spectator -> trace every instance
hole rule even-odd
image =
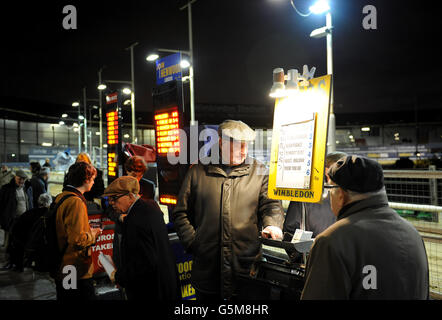
[[[235,298],[239,292],[236,282],[237,275],[249,275],[253,263],[259,260],[262,254],[260,236],[276,239],[282,238],[283,210],[280,201],[269,198],[267,193],[268,185],[268,170],[263,164],[256,160],[248,157],[247,141],[253,141],[256,133],[247,125],[240,121],[226,120],[219,127],[219,151],[223,164],[211,163],[204,157],[201,162],[190,167],[181,186],[176,207],[173,212],[173,222],[178,235],[185,249],[194,256],[191,280],[198,300],[203,302]]]
[[[57,211],[56,218],[56,228],[59,248],[64,252],[60,269],[58,273],[54,275],[56,286],[57,296],[57,300],[95,300],[95,292],[92,279],[93,269],[91,254],[91,246],[94,245],[101,231],[99,228],[90,228],[87,211],[86,200],[83,194],[91,189],[96,175],[96,169],[90,164],[83,162],[77,162],[70,167],[67,176],[67,184],[62,193],[55,198],[55,204],[68,193],[76,195],[66,199],[60,206]],[[62,273],[63,267],[69,265],[75,266],[77,278],[77,289],[65,289],[62,284],[62,280],[65,275]]]
[[[155,195],[155,185],[152,181],[142,178],[147,170],[147,165],[145,161],[142,157],[138,156],[132,156],[126,160],[124,166],[126,171],[126,175],[129,176],[135,177],[138,181],[140,185],[140,196],[143,200],[154,199]]]
[[[52,202],[52,197],[49,193],[44,193],[39,196],[36,206],[22,214],[14,225],[11,231],[11,243],[12,247],[11,252],[11,261],[15,266],[15,271],[22,272],[24,264],[24,250],[30,233],[33,226],[38,219],[47,213],[50,206]]]
[[[39,162],[30,162],[30,168],[32,176],[33,177],[38,175],[42,167],[41,166]]]
[[[127,176],[131,176],[136,178],[140,185],[140,190],[139,195],[141,199],[145,201],[150,200],[154,200],[155,192],[155,185],[150,181],[142,177],[147,169],[147,165],[143,158],[139,156],[132,156],[126,160],[124,165],[126,172]],[[116,211],[110,206],[105,209],[108,216],[111,220],[115,222],[114,236],[113,243],[113,256],[114,262],[117,267],[120,265],[120,260],[121,256],[120,253],[122,233],[122,227],[121,212]],[[156,202],[152,202],[152,205],[157,205]]]
[[[34,208],[38,208],[38,200],[40,195],[48,192],[48,181],[49,177],[50,169],[46,167],[42,167],[44,168],[41,168],[39,174],[32,177],[30,181],[32,187],[33,193],[33,204]]]
[[[32,188],[24,171],[20,169],[16,171],[15,177],[7,184],[2,187],[0,191],[0,221],[2,229],[4,229],[6,234],[5,241],[5,245],[7,249],[7,254],[10,255],[10,239],[9,234],[14,224],[21,215],[26,211],[33,208],[33,201]],[[8,257],[8,261],[3,268],[5,269],[9,269],[13,268],[13,265]]]
[[[170,245],[166,226],[163,218],[163,214],[153,200],[142,201],[139,197],[139,184],[136,178],[129,176],[124,176],[114,180],[106,189],[103,195],[109,197],[109,202],[115,210],[123,214],[122,243],[122,253],[121,265],[111,276],[111,280],[125,288],[128,300],[141,300],[145,301],[158,300],[175,300],[180,299],[180,288],[174,254]]]
[[[85,192],[84,196],[86,200],[90,202],[94,201],[95,198],[100,198],[104,191],[104,189],[103,172],[95,167],[97,173],[96,176],[93,187],[92,188],[89,192]],[[75,163],[82,162],[88,163],[88,164],[92,165],[92,163],[88,154],[84,152],[82,152],[78,154],[78,155]],[[67,185],[66,184],[66,177],[65,175],[65,180],[63,186]]]
[[[330,205],[330,200],[328,191],[326,189],[325,194],[321,203],[304,203],[305,209],[305,230],[313,232],[313,237],[315,237],[326,229],[336,221],[336,217],[331,210]],[[283,228],[283,232],[287,232],[294,234],[296,230],[301,228],[302,214],[302,207],[303,203],[299,202],[291,201],[288,208]],[[325,168],[326,175],[329,169],[329,168],[341,158],[346,156],[346,154],[342,152],[333,152],[326,155]]]
[[[398,299],[405,300],[429,298],[429,273],[427,256],[422,238],[413,226],[390,208],[385,190],[382,168],[376,161],[358,156],[348,156],[334,163],[328,172],[329,179],[331,209],[337,217],[337,222],[317,236],[307,261],[305,276],[305,284],[301,299],[368,299]]]
[[[46,167],[51,168],[50,160],[51,159],[47,158],[45,160],[45,164],[44,162],[43,167]]]
[[[11,169],[9,169],[6,165],[2,165],[0,175],[0,188],[4,185],[10,182],[11,180],[14,176],[14,174]]]

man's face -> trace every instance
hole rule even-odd
[[[330,188],[330,203],[331,209],[335,216],[339,216],[338,215],[339,212],[346,203],[346,197],[345,192],[342,188],[338,187],[334,188]],[[329,184],[336,186],[338,186],[331,180],[329,180]]]
[[[90,191],[94,183],[94,178],[95,180],[96,175],[94,175],[88,180],[87,180],[85,184],[86,184],[86,189],[85,193],[86,192]]]
[[[247,156],[248,152],[248,147],[247,142],[243,141],[238,141],[231,139],[226,139],[220,138],[219,141],[221,152],[222,162],[223,164],[233,166],[242,164],[245,160]]]
[[[142,172],[132,171],[127,171],[127,176],[131,176],[136,178],[139,182],[140,181],[144,174]]]
[[[23,187],[26,179],[22,177],[16,176],[15,177],[15,182],[18,187]]]
[[[123,213],[127,212],[130,207],[134,201],[133,197],[128,193],[126,194],[121,194],[109,197],[109,203],[113,208],[116,212]]]

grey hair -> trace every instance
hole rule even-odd
[[[38,199],[38,203],[39,207],[44,207],[49,208],[52,202],[52,196],[48,193],[44,193],[40,195]]]

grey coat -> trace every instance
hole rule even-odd
[[[218,293],[227,298],[233,294],[235,287],[235,277],[237,273],[248,274],[253,263],[261,257],[260,228],[272,225],[282,228],[283,217],[284,213],[279,200],[269,199],[267,194],[268,182],[268,172],[265,166],[253,158],[251,164],[244,164],[236,167],[228,174],[218,165],[206,165],[198,164],[191,167],[187,173],[180,190],[178,201],[173,213],[173,222],[178,235],[183,245],[187,251],[193,254],[194,259],[192,267],[192,283],[195,288],[205,292]]]
[[[320,234],[316,239],[307,262],[306,273],[306,281],[301,299],[401,299],[405,300],[414,299],[429,299],[429,289],[428,262],[425,248],[422,238],[413,226],[397,214],[393,209],[389,208],[386,194],[384,193],[345,206],[339,213],[337,222]]]

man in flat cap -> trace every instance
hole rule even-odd
[[[348,156],[337,161],[328,171],[329,184],[332,210],[337,217],[337,221],[316,238],[307,261],[305,283],[301,299],[311,299],[428,299],[429,295],[428,262],[423,241],[416,229],[389,207],[384,185],[382,167],[374,160],[357,156]]]
[[[105,190],[102,197],[107,197],[114,210],[124,215],[122,226],[121,259],[121,266],[111,275],[111,280],[120,286],[126,289],[127,299],[132,300],[144,299],[142,301],[159,300],[176,300],[180,298],[180,291],[178,275],[173,252],[169,242],[168,235],[162,212],[152,200],[144,201],[140,199],[139,192],[140,188],[138,180],[131,176],[123,176],[113,181]]]
[[[267,192],[268,184],[268,171],[264,164],[248,156],[247,142],[255,140],[255,132],[242,121],[226,120],[218,127],[220,163],[211,163],[202,159],[188,170],[180,190],[176,207],[173,212],[173,222],[178,235],[187,252],[194,255],[191,280],[198,300],[203,302],[234,298],[238,295],[237,276],[241,274],[248,275],[254,262],[261,258],[261,246],[259,235],[276,239],[282,238],[283,210],[279,200],[269,199]]]
[[[15,176],[6,184],[0,189],[0,222],[1,228],[5,230],[5,246],[9,255],[11,249],[9,235],[10,237],[10,232],[14,224],[22,214],[28,210],[33,208],[33,199],[32,188],[26,174],[23,170],[20,169],[15,172]],[[3,267],[3,269],[10,269],[14,267],[11,262],[7,262]]]

